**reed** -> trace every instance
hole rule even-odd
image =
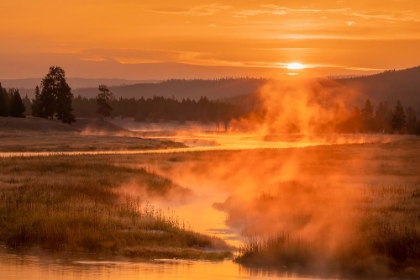
[[[143,169],[116,165],[111,161],[104,161],[104,157],[71,156],[73,157],[57,156],[45,158],[12,158],[0,160],[0,168],[4,170],[0,179],[0,241],[11,247],[39,246],[45,249],[107,253],[146,257],[177,257],[222,259],[229,255],[227,246],[222,240],[191,231],[171,210],[164,210],[155,207],[143,198],[119,191],[119,185],[133,181],[138,183],[138,188],[143,188],[146,194],[163,196],[174,190],[181,192],[186,190],[169,179]],[[220,253],[206,253],[205,249],[217,249],[223,249]]]

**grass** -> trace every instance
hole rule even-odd
[[[56,152],[79,151],[99,151],[130,150],[143,150],[173,148],[185,147],[184,145],[170,141],[161,141],[137,137],[140,135],[121,128],[108,122],[92,119],[80,119],[75,123],[71,125],[65,125],[56,120],[55,121],[38,118],[28,117],[24,119],[0,117],[0,152]]]
[[[417,276],[420,263],[420,203],[419,195],[420,185],[413,185],[405,187],[396,185],[392,187],[368,187],[358,194],[358,199],[351,212],[340,217],[345,220],[334,221],[335,224],[346,223],[346,219],[352,221],[351,235],[340,240],[339,244],[333,250],[329,250],[328,243],[317,234],[305,236],[293,231],[267,235],[245,233],[246,239],[234,261],[248,266],[273,267],[316,274],[321,272],[335,274],[370,277],[381,276],[401,275],[409,271]],[[273,204],[279,203],[278,197],[270,198]],[[270,201],[264,200],[265,207]],[[328,231],[320,233],[328,236]],[[359,223],[354,223],[355,219]]]
[[[310,147],[298,149],[196,152],[168,154],[126,155],[62,156],[0,159],[0,240],[12,246],[38,246],[60,250],[100,252],[139,257],[223,258],[230,254],[213,250],[228,248],[221,240],[195,233],[171,211],[157,209],[146,202],[147,197],[196,199],[184,185],[213,194],[221,190],[223,202],[215,201],[214,207],[226,213],[226,223],[233,231],[240,232],[245,241],[235,260],[246,267],[270,268],[314,274],[345,275],[375,277],[402,275],[418,277],[420,269],[420,139],[401,137],[401,141],[396,138],[394,142]]]
[[[39,246],[46,249],[57,250],[106,253],[142,257],[164,257],[222,259],[231,255],[227,251],[228,247],[222,240],[190,231],[186,224],[175,216],[173,211],[165,211],[156,208],[147,202],[144,197],[133,195],[120,187],[130,183],[133,192],[145,196],[168,196],[173,192],[188,195],[189,190],[175,184],[170,179],[159,176],[142,168],[115,165],[110,157],[95,157],[79,156],[75,157],[55,156],[46,158],[0,158],[0,168],[3,172],[0,178],[0,241],[11,247]],[[220,252],[206,252],[207,249],[220,249]]]
[[[235,196],[217,206],[228,213],[227,222],[234,226],[247,217],[247,226],[242,230],[245,241],[235,261],[249,267],[265,267],[311,274],[346,275],[357,277],[393,277],[398,276],[420,278],[420,154],[418,139],[385,144],[369,144],[326,147],[313,147],[291,152],[291,158],[299,160],[294,171],[298,175],[292,177],[290,181],[275,181],[265,185],[272,192],[260,194],[240,203]],[[279,151],[276,158],[290,158],[286,151]],[[270,168],[270,164],[264,161],[265,169]],[[261,179],[266,178],[258,174]],[[267,230],[268,223],[271,230]]]

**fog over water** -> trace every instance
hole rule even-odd
[[[0,248],[0,271],[1,279],[14,280],[28,279],[35,280],[76,280],[102,280],[107,279],[124,280],[145,279],[149,280],[162,279],[195,279],[206,279],[210,280],[217,279],[297,279],[311,279],[307,277],[300,277],[292,272],[279,272],[245,268],[230,261],[215,262],[187,260],[157,259],[149,261],[118,258],[89,255],[83,255],[52,253],[46,253],[39,250],[35,250],[23,252],[13,251],[2,248]],[[315,279],[323,279],[318,277]]]

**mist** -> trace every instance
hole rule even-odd
[[[391,227],[404,226],[409,219],[408,215],[393,212],[390,207],[394,205],[401,205],[403,197],[412,193],[411,185],[416,189],[420,180],[414,167],[405,159],[415,147],[398,148],[399,143],[413,139],[408,136],[374,134],[337,134],[332,128],[338,115],[348,113],[347,105],[357,96],[357,92],[339,92],[334,84],[327,89],[315,81],[310,83],[270,84],[262,88],[260,94],[264,99],[266,115],[262,123],[251,118],[237,121],[232,127],[246,126],[251,129],[245,132],[232,130],[225,133],[217,133],[200,130],[172,131],[168,138],[184,142],[188,139],[210,139],[218,144],[216,148],[201,146],[203,152],[172,155],[164,165],[158,161],[147,164],[159,174],[167,176],[177,184],[190,190],[194,194],[177,205],[163,200],[159,202],[162,207],[171,206],[192,224],[197,223],[196,229],[203,231],[216,230],[234,235],[232,243],[242,250],[255,245],[259,250],[271,242],[286,242],[289,249],[300,250],[300,266],[308,265],[319,270],[329,270],[344,262],[357,267],[345,268],[357,271],[365,269],[363,262],[369,263],[369,267],[377,272],[386,273],[385,262],[378,259],[378,240],[383,237],[381,231],[391,220],[395,223]],[[274,252],[259,259],[260,263],[274,263],[278,258]],[[403,177],[394,169],[404,170]],[[401,184],[411,187],[401,189]],[[220,228],[208,228],[217,224]],[[385,154],[388,160],[384,164]],[[221,216],[225,220],[220,223]]]

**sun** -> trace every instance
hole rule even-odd
[[[304,66],[304,65],[300,63],[294,62],[295,63],[290,63],[287,65],[287,69],[296,70],[298,70],[306,68],[306,66]]]

